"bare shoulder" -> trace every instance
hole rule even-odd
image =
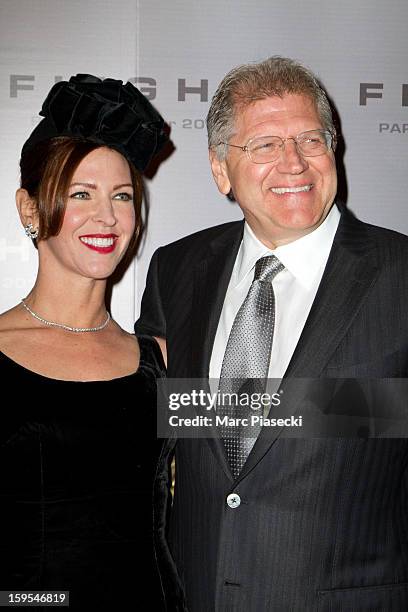
[[[113,321],[113,325],[111,329],[112,333],[112,340],[120,346],[124,350],[128,349],[130,351],[134,353],[135,351],[139,356],[140,350],[139,343],[137,337],[133,334],[128,332],[121,327],[119,325],[116,321]]]
[[[126,376],[135,373],[139,367],[140,353],[139,346],[136,338],[119,327],[114,321],[105,329],[95,334],[76,334],[59,329],[44,327],[28,321],[22,323],[10,316],[8,323],[4,318],[0,332],[0,350],[9,358],[25,368],[45,377],[63,380],[109,380]]]
[[[17,305],[12,308],[0,314],[0,332],[7,329],[14,328],[19,324],[20,316],[20,305]]]
[[[0,316],[0,350],[5,345],[24,335],[27,328],[25,319],[22,315],[20,305],[18,305],[3,313]]]
[[[18,305],[0,315],[0,351],[10,357],[19,359],[21,354],[24,355],[28,350],[32,350],[33,342],[33,335],[35,335],[35,330],[29,320],[28,322],[25,315],[21,310],[20,305]]]

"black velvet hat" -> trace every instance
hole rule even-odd
[[[164,120],[143,94],[129,82],[124,85],[122,81],[109,78],[102,80],[92,75],[78,74],[69,80],[56,83],[50,91],[39,114],[44,118],[33,131],[23,146],[22,155],[38,143],[59,136],[72,136],[100,143],[119,151],[141,171],[145,169],[155,154],[161,149],[168,139],[164,131]]]

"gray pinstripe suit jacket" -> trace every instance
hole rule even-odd
[[[362,611],[402,612],[408,610],[408,439],[284,439],[278,430],[275,437],[259,437],[240,476],[234,482],[220,440],[171,440],[164,446],[157,480],[156,519],[159,535],[157,545],[169,610],[183,610],[186,605],[191,612],[233,612]],[[327,265],[307,322],[284,377],[347,378],[408,377],[408,237],[360,222],[344,209]],[[169,377],[208,377],[209,361],[220,312],[243,231],[243,222],[233,222],[199,232],[160,249],[153,255],[136,332],[167,337]],[[176,450],[176,494],[172,508],[166,507],[168,459]],[[230,509],[224,501],[230,492],[239,492],[242,502],[238,509]],[[181,594],[180,584],[185,588],[185,602]]]

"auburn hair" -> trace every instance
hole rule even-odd
[[[106,145],[88,140],[67,136],[61,136],[40,142],[23,154],[20,161],[21,187],[27,191],[30,197],[36,201],[39,215],[39,234],[37,240],[45,240],[50,237],[58,235],[63,223],[67,200],[68,191],[75,171],[83,159],[92,151]],[[143,194],[143,183],[141,175],[131,162],[127,159],[129,166],[134,193],[135,219],[135,233],[129,246],[129,250],[134,247],[142,227],[141,209]]]

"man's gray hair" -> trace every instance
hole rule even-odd
[[[241,65],[231,70],[220,83],[213,97],[207,117],[208,146],[215,151],[217,158],[221,160],[225,158],[227,147],[219,142],[228,142],[234,132],[234,122],[237,112],[253,102],[273,96],[282,97],[287,94],[299,94],[308,96],[314,103],[323,127],[328,130],[335,136],[336,130],[333,121],[332,112],[329,101],[316,76],[307,68],[295,60],[279,56],[273,56],[261,62]]]

